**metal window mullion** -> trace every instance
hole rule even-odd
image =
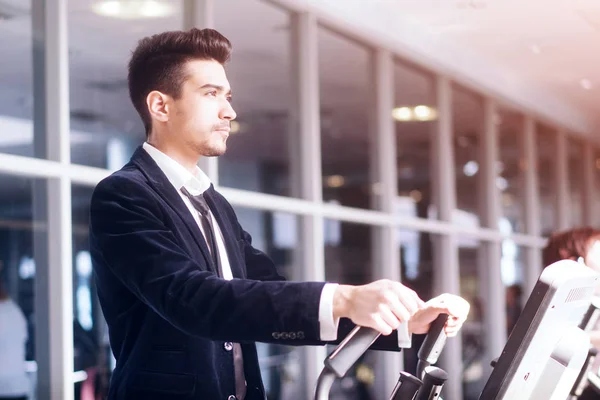
[[[391,117],[394,101],[394,89],[393,60],[391,54],[384,50],[375,50],[373,60],[371,79],[372,83],[375,107],[372,111],[372,128],[371,137],[374,138],[370,156],[373,174],[373,182],[378,183],[379,190],[372,195],[377,210],[390,215],[390,220],[394,219],[397,194],[396,143],[394,122]],[[374,242],[373,251],[381,256],[375,268],[375,277],[400,280],[399,256],[397,251],[396,232],[397,228],[393,223],[376,228],[382,233],[381,241]]]
[[[523,127],[522,144],[524,164],[524,200],[525,220],[526,230],[527,234],[533,237],[540,237],[541,233],[541,228],[540,219],[541,215],[540,202],[540,193],[538,169],[538,161],[536,135],[536,125],[534,120],[531,116],[525,115],[523,121]],[[533,289],[541,272],[542,265],[541,252],[539,248],[527,246],[525,254],[524,277],[524,294],[530,293]]]
[[[183,0],[183,29],[188,30],[194,28],[202,29],[207,28],[213,28],[214,24],[214,0]],[[215,186],[218,186],[219,179],[218,162],[219,162],[218,157],[202,157],[199,162],[198,165],[208,176]]]
[[[538,161],[536,139],[536,132],[535,121],[529,116],[525,116],[523,122],[523,138],[522,143],[524,163],[524,204],[526,233],[532,236],[541,236],[540,211],[540,199],[538,173]]]
[[[73,383],[74,362],[73,333],[73,299],[72,228],[71,191],[71,182],[66,176],[56,179],[50,179],[48,183],[48,229],[47,233],[50,245],[48,249],[48,264],[50,268],[49,285],[50,333],[51,355],[52,399],[68,400],[74,398]],[[63,394],[59,397],[54,390],[55,385],[60,385]]]
[[[56,400],[70,400],[74,398],[73,365],[73,316],[71,182],[67,170],[70,160],[68,41],[67,0],[48,0],[32,3],[32,15],[34,75],[35,118],[34,125],[37,155],[58,164],[57,174],[44,180],[34,181],[33,205],[34,221],[47,222],[47,229],[34,232],[34,249],[36,256],[35,308],[36,326],[37,398]]]
[[[555,158],[556,160],[554,173],[555,175],[556,188],[557,226],[557,230],[565,230],[570,228],[572,219],[569,213],[570,209],[569,205],[570,203],[568,172],[568,142],[566,133],[561,130],[556,133],[555,150]]]
[[[299,193],[303,199],[316,203],[322,203],[321,143],[320,138],[320,108],[319,85],[318,46],[317,40],[318,30],[316,17],[310,13],[294,13],[291,18],[291,45],[295,103],[297,107],[297,117],[296,124],[299,138],[300,166]],[[308,281],[325,281],[323,215],[315,213],[300,217],[300,248],[297,252],[302,255],[301,270],[301,279]],[[326,354],[326,347],[307,347],[302,351],[305,362],[303,382],[304,397],[311,397]]]
[[[583,158],[582,172],[583,182],[582,189],[583,225],[590,226],[595,224],[597,212],[594,207],[596,191],[596,182],[594,178],[594,173],[596,169],[594,158],[594,149],[589,143],[584,143],[582,156]]]
[[[435,202],[440,220],[451,223],[453,214],[456,207],[456,190],[454,156],[452,118],[452,89],[450,81],[446,77],[440,76],[436,78],[436,94],[438,106],[438,122],[436,126],[437,130],[432,138],[434,173],[434,182]],[[456,292],[460,290],[459,280],[458,249],[455,249],[442,257],[447,263],[435,266],[436,286],[435,291],[440,292],[444,290]],[[443,235],[449,237],[454,234]]]
[[[481,293],[484,300],[485,313],[486,337],[487,344],[486,349],[489,355],[500,354],[506,341],[506,333],[504,329],[497,329],[498,321],[506,321],[506,313],[504,301],[505,297],[505,288],[502,284],[501,267],[501,249],[502,241],[490,241],[482,243],[480,250],[482,256],[479,261],[479,268],[480,278],[483,282],[482,286],[485,291]],[[501,194],[497,186],[497,165],[499,157],[498,128],[495,122],[495,117],[497,113],[497,106],[491,98],[484,98],[484,130],[481,139],[482,148],[480,153],[483,157],[480,161],[482,168],[481,191],[483,208],[481,212],[483,219],[484,225],[491,229],[498,230],[501,213],[500,198]]]
[[[448,78],[440,75],[436,77],[435,87],[438,111],[438,119],[432,139],[433,189],[436,206],[438,210],[439,219],[451,223],[453,214],[456,207],[456,189],[453,140],[452,85]],[[458,250],[455,233],[434,236],[434,295],[444,292],[460,294]],[[462,348],[460,334],[456,338],[448,341],[442,357],[443,364],[447,371],[462,371]],[[446,397],[452,399],[462,399],[462,374],[450,374],[449,379],[445,387]]]
[[[395,127],[390,113],[394,106],[394,73],[393,58],[390,52],[382,49],[375,49],[371,58],[370,73],[371,93],[374,106],[370,111],[370,138],[372,138],[370,149],[371,183],[377,183],[378,191],[371,190],[371,197],[374,208],[389,214],[389,220],[393,220],[395,212],[395,201],[397,197],[397,177]],[[371,242],[373,270],[373,279],[387,278],[396,281],[401,281],[400,264],[397,237],[397,228],[392,224],[372,227],[372,238]],[[375,390],[378,397],[389,395],[388,388],[393,388],[403,367],[402,357],[397,354],[385,352],[378,352],[376,361]]]
[[[499,230],[499,218],[501,217],[500,192],[497,187],[497,165],[499,157],[498,130],[494,120],[497,112],[497,108],[495,102],[490,98],[484,98],[484,131],[481,140],[482,145],[480,153],[483,157],[479,160],[482,167],[481,193],[484,200],[482,203],[483,207],[481,211],[484,225],[490,229]]]
[[[183,0],[183,29],[188,30],[195,27],[199,29],[210,28],[214,27],[214,0]]]

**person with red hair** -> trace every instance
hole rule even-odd
[[[590,227],[580,227],[573,229],[554,233],[550,237],[542,254],[544,267],[561,260],[569,259],[581,262],[600,273],[600,230]]]

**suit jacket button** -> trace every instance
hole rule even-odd
[[[303,331],[299,331],[296,336],[299,339],[304,339],[304,333]]]
[[[294,332],[290,332],[289,335],[289,339],[296,339],[296,333]]]
[[[285,340],[289,339],[289,334],[287,332],[283,332],[282,334],[281,332],[281,339]]]
[[[237,400],[237,397],[234,395],[230,395],[229,397],[228,395],[228,400]]]
[[[276,332],[273,332],[272,335],[273,338],[276,339],[280,339],[280,333]]]
[[[233,346],[232,342],[225,342],[224,345],[224,349],[229,352],[233,350]]]

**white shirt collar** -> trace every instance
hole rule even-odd
[[[183,186],[193,195],[198,195],[210,188],[211,182],[207,175],[196,165],[194,174],[176,161],[167,155],[148,143],[144,141],[143,148],[153,159],[178,192]]]

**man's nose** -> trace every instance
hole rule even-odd
[[[226,101],[224,106],[222,108],[220,118],[223,119],[230,120],[230,121],[235,119],[237,115],[229,101]]]

